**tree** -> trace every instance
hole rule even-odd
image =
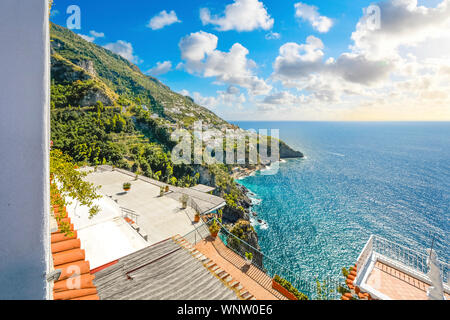
[[[102,102],[101,101],[97,101],[95,105],[96,111],[98,112],[102,112],[106,109],[105,108]]]
[[[99,212],[99,207],[94,204],[94,200],[100,198],[101,196],[97,194],[97,188],[91,183],[84,181],[83,179],[89,172],[76,170],[76,167],[71,157],[62,153],[60,150],[55,149],[50,152],[50,175],[53,181],[57,181],[52,183],[52,194],[59,193],[63,202],[68,205],[66,198],[69,197],[73,198],[81,204],[89,207],[89,214],[91,218]]]

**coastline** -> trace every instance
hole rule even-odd
[[[239,181],[251,176],[253,176],[258,172],[265,170],[270,170],[271,164],[267,165],[260,164],[253,168],[237,167],[233,168],[234,171],[232,175],[231,175],[238,185],[245,197],[246,206],[245,206],[248,211],[248,218],[252,226],[258,226],[262,229],[267,229],[268,227],[267,222],[259,218],[257,212],[253,210],[254,206],[261,203],[262,199],[257,198],[257,194],[240,183]],[[278,161],[280,163],[286,163],[290,159],[296,159],[294,158],[285,158]]]
[[[267,165],[261,164],[259,164],[255,166],[255,168],[235,167],[233,168],[233,172],[230,176],[235,180],[240,180],[245,178],[251,176],[255,175],[258,171],[266,170],[266,169],[270,168],[271,164]],[[293,158],[284,158],[277,161],[280,163],[286,163],[286,160],[291,159],[295,159]]]

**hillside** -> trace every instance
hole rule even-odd
[[[66,84],[76,79],[77,75],[82,82],[93,78],[102,82],[111,90],[117,94],[112,100],[105,99],[104,104],[112,103],[126,106],[136,104],[143,105],[153,113],[172,123],[179,122],[186,128],[194,121],[200,119],[207,123],[217,126],[226,125],[226,122],[207,109],[196,104],[190,98],[174,92],[155,78],[142,73],[139,68],[122,57],[104,48],[84,40],[70,30],[52,23],[51,30],[52,59],[60,61],[64,59],[66,69],[62,67],[60,62],[57,66],[52,62],[52,78],[56,84]],[[60,73],[71,73],[72,69],[72,76],[67,78]],[[80,105],[89,105],[84,103]]]
[[[233,166],[220,164],[210,165],[196,165],[174,164],[171,159],[171,151],[176,143],[169,138],[175,128],[184,128],[192,131],[193,121],[202,120],[205,126],[223,130],[227,128],[237,129],[238,134],[246,134],[242,130],[222,119],[207,109],[194,103],[192,99],[174,92],[155,78],[143,74],[139,68],[120,56],[106,49],[86,41],[68,29],[51,24],[51,137],[54,147],[69,155],[79,164],[87,165],[111,164],[177,186],[187,187],[200,183],[216,186],[215,194],[226,199],[227,205],[223,211],[223,221],[234,225],[236,234],[241,235],[240,224],[234,224],[242,219],[248,222],[250,202],[241,187],[236,184],[230,173]],[[280,157],[303,157],[301,153],[280,142]],[[254,246],[258,247],[256,234],[252,228],[245,227],[244,235]],[[251,168],[256,166],[247,164]]]

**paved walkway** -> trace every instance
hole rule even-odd
[[[233,278],[241,283],[243,287],[247,289],[257,300],[286,300],[286,298],[277,291],[272,288],[272,279],[266,274],[256,267],[252,265],[249,267],[245,265],[245,260],[241,257],[226,247],[218,237],[214,241],[210,236],[200,242],[195,247],[196,249],[213,261],[222,269],[229,273]]]

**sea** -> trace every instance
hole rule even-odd
[[[371,235],[377,235],[423,253],[433,245],[439,259],[448,263],[450,259],[450,122],[245,122],[233,122],[244,129],[279,129],[280,138],[293,148],[305,154],[304,159],[290,159],[280,163],[278,171],[267,175],[260,172],[236,181],[250,190],[253,206],[252,222],[258,235],[261,251],[273,260],[299,274],[307,274],[318,279],[338,276],[342,268],[354,265],[360,252]]]

